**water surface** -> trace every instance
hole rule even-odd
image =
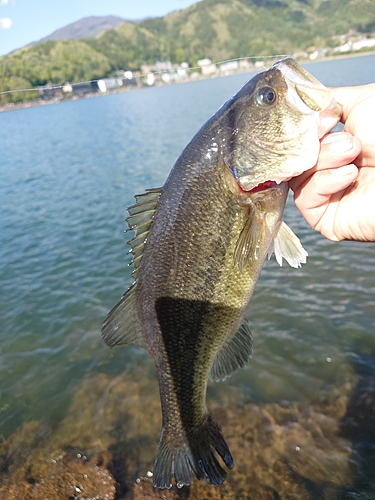
[[[149,188],[161,186],[182,149],[201,126],[252,74],[239,75],[66,102],[0,114],[0,319],[0,436],[5,441],[22,426],[32,421],[44,422],[50,432],[61,424],[82,381],[94,376],[120,377],[138,367],[152,374],[152,361],[146,352],[136,348],[107,349],[100,339],[101,324],[107,313],[131,283],[125,219],[127,207],[134,202],[133,196]],[[341,396],[348,402],[344,413],[365,419],[363,397],[375,399],[375,245],[349,242],[331,243],[310,229],[289,199],[285,219],[298,235],[309,253],[308,264],[299,270],[278,266],[274,260],[266,263],[247,313],[254,333],[255,351],[251,365],[222,384],[209,386],[209,394],[213,405],[221,403],[237,390],[239,410],[247,404],[266,405],[335,405]],[[327,85],[354,85],[375,81],[375,55],[307,64],[306,68]],[[368,438],[369,448],[363,451],[362,437],[351,429],[346,437],[354,448],[359,443],[369,466],[354,473],[345,491],[348,499],[354,490],[375,497],[373,481],[375,436]]]

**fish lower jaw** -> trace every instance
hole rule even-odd
[[[280,174],[270,175],[267,180],[260,180],[260,182],[252,176],[244,176],[237,179],[238,187],[239,185],[241,192],[252,193],[271,188],[281,184],[287,182],[294,177],[301,175],[304,172],[311,169],[316,163],[318,155],[318,152],[311,151],[311,156],[312,160],[305,155],[300,165],[295,162],[287,168],[280,170]]]

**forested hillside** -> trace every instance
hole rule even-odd
[[[142,63],[169,60],[173,63],[187,62],[196,66],[197,60],[208,57],[215,61],[254,55],[288,54],[317,47],[333,47],[341,43],[335,35],[343,35],[349,31],[367,33],[375,32],[375,0],[203,0],[183,10],[174,12],[164,17],[147,19],[141,22],[126,22],[115,28],[103,32],[94,38],[83,40],[50,41],[21,49],[0,59],[0,91],[18,88],[26,88],[49,84],[59,84],[112,76],[116,70],[138,70]],[[29,99],[37,93],[6,94],[0,95],[0,103]]]

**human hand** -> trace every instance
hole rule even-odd
[[[317,163],[314,168],[290,180],[290,185],[294,192],[294,198],[297,206],[309,224],[327,238],[333,241],[347,240],[368,241],[375,241],[375,84],[355,87],[345,87],[333,89],[334,97],[344,106],[341,121],[345,124],[343,132],[328,134],[321,140],[321,149]]]

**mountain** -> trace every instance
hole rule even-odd
[[[85,41],[94,49],[107,57],[113,69],[137,69],[142,62],[152,63],[157,60],[169,60],[176,64],[186,61],[195,66],[197,60],[207,57],[216,61],[240,57],[279,54],[289,54],[314,47],[333,47],[341,43],[337,37],[351,30],[366,32],[375,28],[375,0],[202,0],[183,10],[176,11],[163,17],[147,19],[137,23],[126,22],[114,29],[102,33],[95,38]]]
[[[0,91],[18,88],[29,88],[33,86],[90,80],[114,75],[117,70],[138,70],[143,63],[152,64],[156,61],[186,62],[195,67],[198,59],[208,58],[217,61],[241,57],[280,54],[292,54],[298,51],[312,52],[323,47],[333,48],[342,44],[348,33],[370,33],[375,31],[375,0],[202,0],[185,9],[173,12],[163,17],[145,19],[138,22],[124,21],[116,27],[101,32],[92,38],[93,31],[86,30],[85,38],[77,40],[51,40],[24,48],[0,58]],[[31,94],[22,93],[0,94],[0,103],[29,99]],[[70,36],[81,36],[85,31],[72,29]]]
[[[73,39],[78,40],[88,38],[94,38],[100,33],[107,30],[113,29],[126,21],[123,18],[115,16],[91,16],[89,17],[85,17],[77,21],[55,31],[51,34],[34,43],[41,43],[52,40],[53,41]]]

